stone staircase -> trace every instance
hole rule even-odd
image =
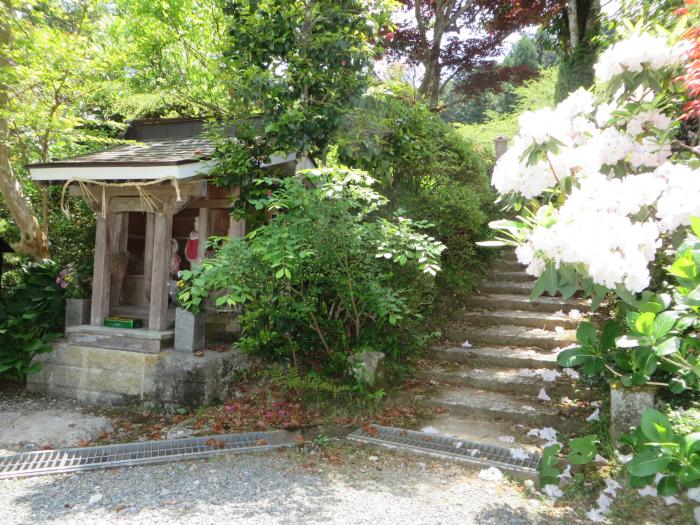
[[[555,364],[557,351],[575,341],[575,330],[578,324],[591,310],[587,300],[541,297],[534,301],[529,298],[534,282],[517,261],[512,251],[505,251],[475,296],[468,299],[444,330],[446,341],[432,348],[427,362],[423,363],[421,376],[435,387],[433,391],[424,395],[419,401],[434,415],[428,423],[430,430],[481,443],[522,448],[531,451],[541,450],[542,440],[526,434],[532,428],[553,427],[562,434],[582,432],[589,425],[585,419],[594,410],[585,403],[590,393]],[[543,388],[550,401],[537,398]],[[513,444],[506,444],[504,436],[512,436]]]

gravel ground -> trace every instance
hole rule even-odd
[[[249,455],[223,455],[206,460],[63,475],[0,481],[0,505],[3,525],[48,523],[55,524],[142,524],[157,525],[177,523],[197,524],[232,523],[240,524],[315,523],[360,524],[502,524],[515,525],[574,522],[563,510],[536,496],[527,497],[519,485],[509,481],[491,482],[478,479],[478,471],[462,465],[351,444],[335,444],[332,448],[333,462],[317,452],[279,451]]]

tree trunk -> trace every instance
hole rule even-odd
[[[567,10],[569,31],[570,43],[570,51],[573,51],[578,46],[579,40],[579,31],[577,7],[577,0],[567,0]]]
[[[9,103],[8,86],[0,83],[0,191],[15,222],[20,231],[21,239],[18,251],[38,259],[50,258],[50,251],[47,239],[31,206],[29,201],[22,188],[21,182],[14,173],[10,161],[10,155],[8,121],[5,116]],[[4,0],[2,4],[3,13],[0,22],[0,45],[8,47],[11,43],[11,30],[8,19],[11,15],[11,7],[8,0]],[[7,68],[11,67],[6,57],[0,55],[0,68]]]

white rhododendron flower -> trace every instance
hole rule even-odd
[[[683,46],[674,47],[669,45],[666,39],[646,34],[628,38],[614,45],[601,54],[595,67],[596,77],[599,81],[606,82],[627,71],[635,73],[641,72],[645,66],[653,70],[682,64],[687,54],[687,47]]]
[[[662,74],[670,73],[689,59],[688,44],[670,45],[665,37],[641,34],[618,42],[602,54],[596,67],[598,82],[618,81],[606,87],[618,90],[612,97],[598,102],[590,91],[580,88],[554,108],[526,112],[519,118],[520,130],[509,150],[499,158],[493,171],[492,184],[501,195],[516,194],[527,199],[540,199],[541,203],[528,206],[530,213],[516,238],[516,257],[530,275],[539,277],[549,268],[559,269],[564,265],[596,284],[608,289],[624,288],[637,294],[650,285],[650,267],[665,239],[678,228],[689,225],[691,217],[700,215],[700,170],[672,159],[671,132],[676,123],[664,110],[652,86],[641,75],[633,82],[618,82],[621,73],[664,70]]]

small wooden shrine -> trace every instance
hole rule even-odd
[[[47,355],[44,368],[49,371],[32,379],[35,384],[51,384],[65,362],[61,361],[61,343],[76,346],[86,351],[100,349],[165,355],[172,350],[177,331],[173,289],[179,271],[197,264],[205,255],[205,240],[212,236],[239,237],[245,235],[245,224],[232,218],[228,211],[236,191],[223,190],[208,183],[205,176],[212,167],[214,146],[202,135],[203,121],[195,119],[146,119],[132,122],[124,137],[131,142],[99,152],[70,159],[28,166],[32,179],[39,184],[59,184],[63,186],[63,198],[82,197],[96,214],[96,231],[91,301],[89,319],[75,326],[66,326],[66,340],[58,343],[57,351]],[[291,157],[271,159],[270,166],[288,174],[307,164]],[[109,316],[139,319],[141,327],[136,329],[104,326]],[[61,383],[58,390],[70,391],[71,386]],[[141,385],[140,397],[144,400],[147,389]],[[209,313],[212,318],[218,316],[212,307]],[[100,386],[91,383],[92,390]],[[48,391],[40,385],[37,390]]]

